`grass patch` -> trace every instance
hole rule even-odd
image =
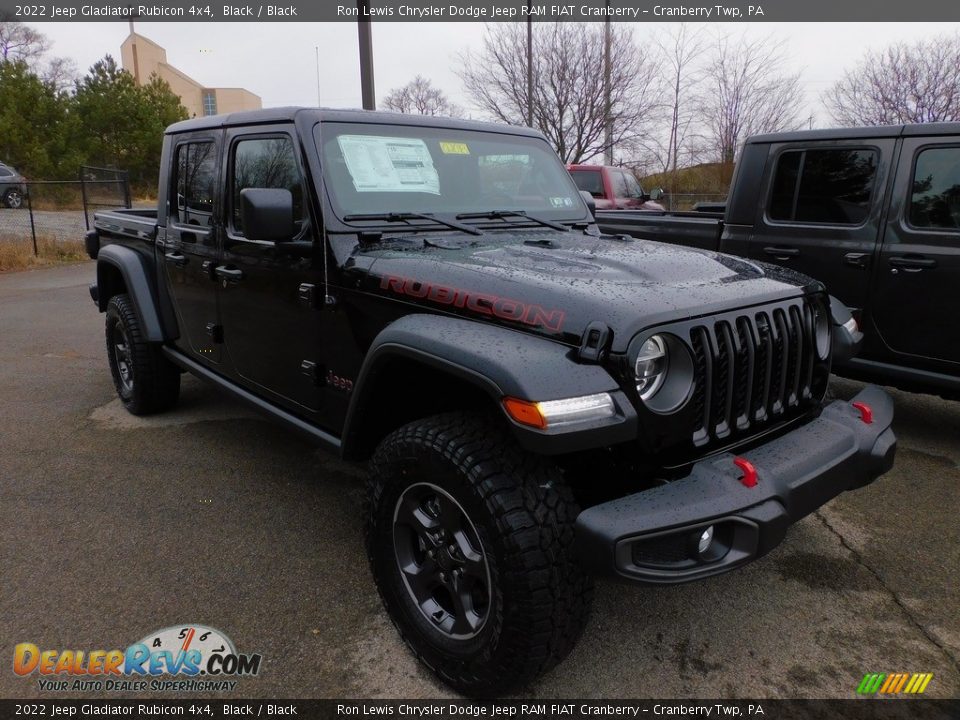
[[[37,236],[37,254],[34,255],[32,240],[0,234],[0,272],[21,270],[89,260],[82,242],[73,240],[57,242],[52,236]]]

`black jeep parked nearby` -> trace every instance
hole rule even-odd
[[[799,131],[748,137],[738,164],[724,214],[692,213],[599,212],[596,217],[602,231],[703,248],[774,263],[799,271],[824,282],[832,295],[849,307],[865,336],[861,352],[834,367],[838,374],[960,400],[960,338],[955,318],[960,278],[960,123],[924,124]]]
[[[852,353],[861,339],[821,284],[799,274],[710,252],[601,234],[564,166],[541,135],[528,129],[435,118],[319,109],[278,109],[191,120],[169,127],[164,142],[158,209],[98,212],[86,246],[98,265],[91,296],[106,317],[106,352],[118,394],[131,413],[169,410],[177,400],[182,370],[202,377],[349,459],[370,461],[365,507],[367,556],[385,608],[412,651],[447,684],[472,695],[490,695],[529,680],[559,662],[575,644],[587,618],[595,572],[650,585],[686,582],[731,570],[767,553],[782,540],[789,526],[841,492],[866,485],[890,468],[895,454],[891,399],[879,389],[867,388],[851,402],[823,403],[832,361]]]

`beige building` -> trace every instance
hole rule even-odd
[[[142,35],[132,31],[121,45],[121,59],[123,68],[132,74],[137,84],[146,84],[154,73],[167,82],[187,110],[190,117],[220,114],[262,108],[262,98],[242,88],[210,88],[204,86],[168,63],[165,49]]]

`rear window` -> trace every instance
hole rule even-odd
[[[592,196],[601,197],[604,195],[601,172],[597,171],[581,170],[571,170],[570,173],[575,183],[579,190],[589,192]]]
[[[839,225],[859,225],[865,222],[869,214],[877,168],[878,152],[872,149],[790,150],[781,154],[778,159],[768,209],[769,219],[787,222]]]
[[[206,226],[211,224],[216,179],[217,163],[214,142],[187,142],[178,146],[176,156],[174,186],[176,190],[176,201],[171,210],[176,219],[183,224]]]

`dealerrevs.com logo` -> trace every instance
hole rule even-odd
[[[240,654],[226,635],[215,629],[196,624],[186,624],[166,628],[150,634],[123,650],[70,650],[42,649],[34,643],[20,643],[14,648],[13,670],[18,675],[26,677],[36,674],[40,691],[100,691],[115,692],[148,691],[228,691],[234,689],[238,681],[233,678],[258,675],[262,658],[261,654]]]

